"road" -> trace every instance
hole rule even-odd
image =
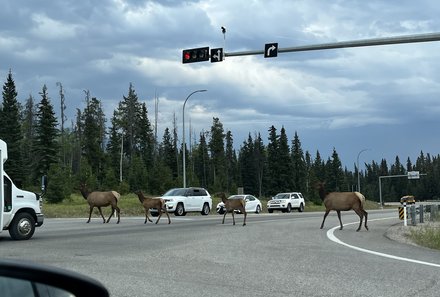
[[[33,238],[28,241],[12,241],[6,232],[0,235],[0,258],[25,259],[76,271],[100,280],[114,296],[284,296],[439,296],[440,252],[428,249],[410,246],[389,240],[383,235],[389,227],[400,222],[395,211],[369,211],[369,231],[356,232],[358,219],[354,212],[343,212],[342,219],[346,225],[342,231],[338,230],[338,222],[335,214],[330,213],[323,230],[319,229],[323,213],[256,214],[248,215],[248,226],[241,226],[243,215],[236,215],[237,225],[233,227],[231,217],[227,217],[225,225],[221,224],[221,215],[175,217],[171,215],[172,225],[166,224],[166,219],[162,218],[158,225],[143,224],[144,218],[122,217],[119,226],[113,221],[104,225],[96,216],[89,225],[85,219],[47,219],[42,227],[37,229]]]

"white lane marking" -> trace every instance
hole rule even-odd
[[[334,242],[355,250],[371,254],[378,256],[392,259],[396,260],[403,261],[435,267],[440,268],[440,264],[431,263],[408,258],[401,257],[369,250],[362,248],[350,245],[344,242],[343,242],[334,235],[334,231],[340,227],[338,226],[337,226],[327,231],[327,237]],[[388,217],[390,218],[386,218],[369,220],[370,222],[373,221],[383,220],[395,218],[396,217]],[[356,222],[352,223],[344,224],[344,226],[349,225],[357,224],[359,223]]]

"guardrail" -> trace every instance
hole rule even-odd
[[[440,220],[440,205],[435,204],[421,205],[412,205],[408,206],[404,204],[403,206],[398,208],[399,212],[399,218],[404,221],[404,226],[408,226],[408,221],[412,226],[416,226],[418,221],[419,223],[423,223],[426,221],[436,221]]]

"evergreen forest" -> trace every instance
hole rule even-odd
[[[440,189],[440,155],[431,155],[422,151],[415,162],[408,158],[403,164],[397,155],[390,165],[384,158],[380,162],[364,163],[365,170],[360,171],[355,165],[354,173],[343,166],[335,147],[329,159],[322,159],[319,151],[313,152],[303,151],[299,135],[295,132],[290,140],[284,128],[271,126],[263,133],[248,134],[247,139],[239,140],[239,145],[235,145],[231,131],[225,131],[219,118],[212,118],[212,127],[198,134],[189,147],[182,148],[177,134],[176,119],[170,119],[171,126],[166,128],[160,137],[156,133],[145,103],[140,102],[133,85],[129,84],[127,93],[118,104],[110,119],[105,118],[100,99],[91,96],[89,91],[84,91],[85,109],[76,109],[76,115],[70,126],[66,127],[64,92],[62,84],[58,82],[61,114],[57,117],[45,84],[36,99],[30,94],[23,104],[19,102],[14,80],[10,70],[3,85],[2,100],[0,107],[0,138],[8,144],[8,160],[5,164],[5,170],[18,186],[38,192],[42,175],[47,175],[49,181],[46,198],[49,203],[59,203],[78,190],[79,184],[84,182],[92,190],[117,190],[124,194],[140,189],[152,195],[159,195],[174,187],[182,187],[183,182],[182,153],[185,152],[187,186],[198,186],[206,188],[210,193],[223,192],[234,194],[240,187],[246,193],[262,198],[274,196],[277,192],[296,191],[302,192],[307,200],[320,203],[315,186],[318,181],[325,181],[327,191],[356,191],[359,177],[362,193],[370,200],[379,202],[379,176],[405,175],[410,171],[418,171],[424,174],[419,179],[397,178],[381,178],[382,202],[397,201],[403,195],[412,194],[419,200],[439,199]]]

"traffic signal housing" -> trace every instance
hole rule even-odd
[[[186,49],[182,51],[182,62],[183,64],[188,63],[200,62],[205,61],[209,61],[210,57],[209,56],[209,47],[201,47],[203,48]]]

